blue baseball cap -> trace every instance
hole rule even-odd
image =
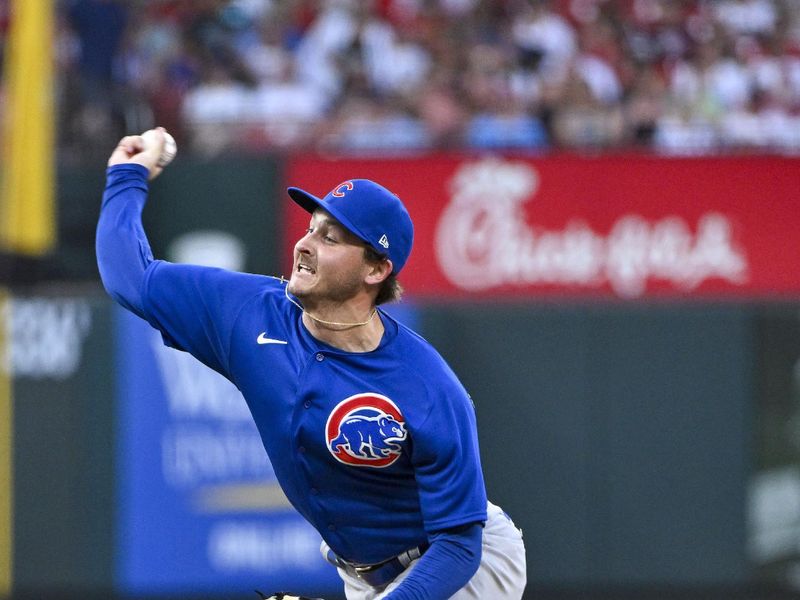
[[[343,182],[330,191],[324,198],[319,198],[299,188],[291,187],[287,190],[290,197],[305,210],[312,214],[317,208],[321,208],[330,214],[349,231],[365,242],[377,252],[391,260],[393,265],[393,273],[398,273],[406,263],[411,251],[413,240],[413,225],[409,214],[399,197],[384,187],[370,180],[364,179],[351,179]]]

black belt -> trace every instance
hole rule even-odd
[[[337,556],[333,551],[329,550],[326,559],[332,564],[342,569],[349,575],[360,579],[372,587],[383,587],[392,581],[409,566],[412,561],[422,556],[430,545],[427,543],[411,549],[385,561],[370,565],[366,565],[349,562]]]

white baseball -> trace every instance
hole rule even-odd
[[[172,135],[165,131],[163,133],[165,140],[162,152],[158,161],[158,166],[163,168],[167,166],[174,158],[177,152],[177,145]],[[156,143],[155,137],[157,133],[156,130],[151,129],[141,134],[145,144],[145,149]]]

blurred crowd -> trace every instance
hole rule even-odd
[[[118,136],[160,124],[172,131],[182,147],[208,157],[230,152],[311,150],[325,153],[406,152],[435,149],[482,149],[603,151],[630,148],[677,154],[747,151],[800,152],[800,0],[84,0],[59,1],[56,43],[60,144],[66,155],[86,156],[88,148],[99,148],[104,156]]]

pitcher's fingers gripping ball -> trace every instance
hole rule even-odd
[[[162,168],[166,167],[174,158],[177,152],[177,145],[172,135],[162,129],[162,133],[164,137],[164,143],[162,151],[159,157],[157,165]],[[144,132],[141,136],[144,142],[145,149],[155,146],[159,143],[156,129],[151,129]]]

